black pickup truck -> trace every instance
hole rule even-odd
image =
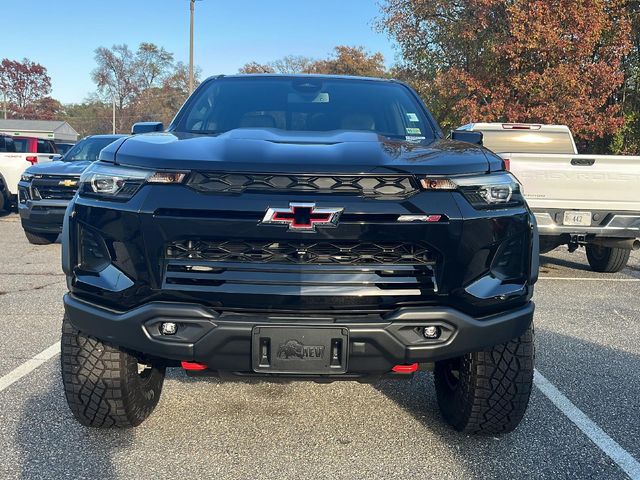
[[[135,124],[133,136],[112,143],[80,178],[79,192],[66,210],[63,234],[63,267],[68,279],[62,335],[62,374],[68,405],[82,424],[97,427],[138,426],[158,403],[166,367],[182,367],[190,375],[209,375],[238,380],[249,378],[325,381],[350,380],[369,382],[384,378],[411,378],[416,371],[433,369],[438,400],[444,419],[459,431],[494,434],[507,432],[519,425],[528,404],[533,375],[533,288],[538,272],[538,238],[535,223],[514,177],[504,170],[503,160],[482,147],[480,133],[456,132],[447,140],[415,92],[398,81],[349,77],[252,75],[214,77],[203,82],[181,109],[167,130],[155,123]]]

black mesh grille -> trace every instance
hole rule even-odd
[[[195,172],[190,178],[188,183],[192,188],[205,193],[235,193],[269,191],[274,192],[302,192],[358,195],[366,197],[407,197],[417,192],[411,177],[407,176],[370,175],[362,176],[350,176],[342,175],[332,176],[310,175],[258,174],[204,172]]]
[[[382,265],[386,264],[429,265],[434,263],[432,252],[424,245],[415,243],[397,242],[382,242],[378,243],[345,241],[327,242],[306,242],[276,241],[266,242],[189,240],[173,242],[167,246],[166,255],[168,259],[203,260],[219,262],[272,263],[290,264],[347,265]]]

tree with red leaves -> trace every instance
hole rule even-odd
[[[630,20],[623,0],[456,0],[385,0],[380,26],[397,41],[403,56],[403,63],[395,72],[412,82],[434,108],[436,115],[443,125],[450,128],[472,121],[538,122],[567,124],[580,139],[589,140],[616,132],[624,122],[616,96],[625,77],[620,63],[630,49]]]
[[[40,112],[43,104],[52,105],[47,101],[43,103],[43,99],[51,92],[51,80],[47,73],[46,68],[39,64],[25,58],[22,62],[4,58],[0,64],[0,92],[6,96],[10,116],[20,118],[25,118],[38,113],[37,105],[40,105]],[[49,115],[48,110],[44,115]]]

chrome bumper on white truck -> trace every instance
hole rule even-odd
[[[566,225],[563,223],[565,210],[557,209],[536,209],[532,209],[536,219],[540,235],[551,236],[566,234],[591,235],[619,238],[640,238],[640,212],[621,212],[591,211],[591,220],[590,225]]]

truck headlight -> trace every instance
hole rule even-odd
[[[26,182],[31,182],[32,178],[33,180],[34,175],[30,173],[24,172],[21,176],[21,181]]]
[[[120,166],[99,162],[95,162],[81,175],[79,190],[81,196],[94,196],[123,201],[132,198],[142,185],[149,183],[178,184],[182,183],[186,177],[187,172],[158,171]]]
[[[520,184],[510,173],[501,172],[493,174],[447,177],[428,177],[421,179],[421,184],[424,190],[448,190],[461,192],[474,208],[482,209],[493,208],[504,208],[525,205]]]

